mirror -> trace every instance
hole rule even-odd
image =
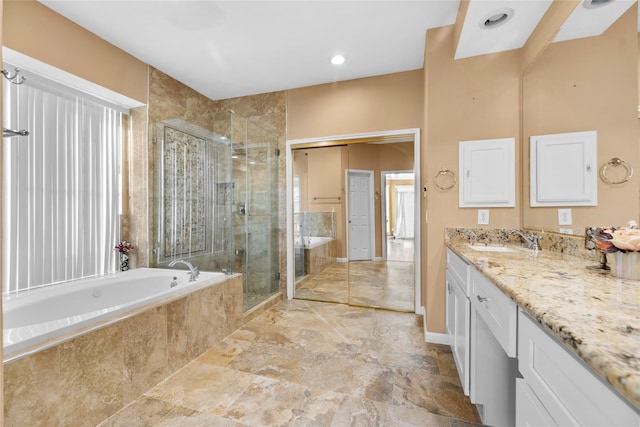
[[[638,10],[635,4],[601,36],[551,43],[536,61],[523,75],[523,181],[522,196],[523,206],[522,223],[525,228],[560,231],[583,234],[585,226],[606,225],[622,225],[633,219],[638,220],[640,212],[637,199],[640,188],[640,179],[637,174],[630,181],[620,184],[610,184],[597,177],[598,195],[597,206],[572,207],[572,225],[559,225],[558,207],[530,207],[530,173],[529,138],[533,135],[542,135],[595,130],[597,134],[597,173],[611,159],[618,158],[628,163],[637,171],[639,167],[640,155],[638,124]],[[607,168],[607,177],[616,182],[624,178],[625,167]]]
[[[294,263],[295,267],[294,297],[362,306],[412,312],[415,306],[415,216],[414,142],[389,142],[374,140],[340,145],[307,147],[292,150]]]

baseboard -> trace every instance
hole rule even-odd
[[[348,262],[348,259],[346,258],[336,258],[336,262]]]
[[[375,256],[374,261],[385,261],[385,258],[383,257],[376,257]]]
[[[438,333],[428,332],[427,330],[426,317],[425,313],[427,313],[423,305],[421,308],[423,319],[423,328],[424,332],[425,342],[436,344],[450,345],[449,335],[442,333]]]

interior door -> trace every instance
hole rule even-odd
[[[371,208],[373,196],[371,183],[373,176],[373,171],[360,171],[350,170],[348,175],[349,195],[349,239],[349,261],[355,261],[372,260],[372,237],[371,239],[373,221]]]

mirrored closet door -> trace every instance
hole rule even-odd
[[[412,312],[415,306],[415,218],[414,139],[392,142],[373,139],[359,142],[340,141],[342,145],[307,147],[293,150],[293,191],[295,271],[294,297],[298,298]]]

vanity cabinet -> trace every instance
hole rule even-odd
[[[516,350],[517,305],[505,295],[479,271],[470,268],[470,298],[472,307],[471,314],[470,345],[471,358],[470,367],[470,400],[476,405],[483,424],[495,426],[511,426],[515,424],[515,382],[517,370]]]
[[[518,314],[518,368],[522,376],[518,382],[516,402],[516,425],[604,426],[640,426],[640,416],[606,384],[586,367],[583,362],[570,353],[560,342],[541,328],[536,322],[521,310]]]
[[[497,426],[640,426],[640,414],[637,409],[546,329],[524,311],[483,274],[452,251],[447,248],[447,329],[455,361],[465,392],[476,406],[483,424]]]
[[[470,334],[470,323],[471,305],[468,296],[468,282],[469,266],[463,260],[448,249],[447,254],[446,289],[447,289],[446,300],[447,312],[446,323],[447,333],[456,366],[465,395],[469,396]]]

